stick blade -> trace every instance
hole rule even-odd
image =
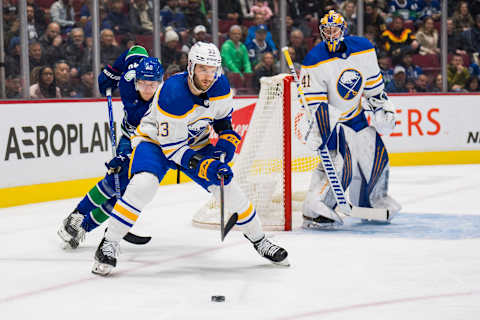
[[[150,236],[140,236],[129,232],[122,238],[126,241],[130,243],[138,245],[142,245],[146,244],[150,241],[152,237]]]
[[[237,223],[238,219],[238,214],[236,213],[234,213],[229,219],[226,224],[223,231],[222,236],[222,241],[224,241],[224,240],[227,235],[235,225]]]

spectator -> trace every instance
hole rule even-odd
[[[105,29],[101,31],[100,42],[100,61],[103,66],[108,65],[113,65],[116,59],[122,52],[116,43],[113,31],[109,29]]]
[[[60,90],[55,83],[53,70],[47,66],[43,66],[41,67],[37,67],[33,69],[31,77],[34,83],[30,88],[30,97],[34,99],[57,98],[62,98]]]
[[[42,34],[46,27],[46,23],[45,14],[44,10],[38,6],[38,4],[34,3],[38,0],[27,0],[27,5],[32,7],[34,10],[34,17],[36,25],[40,31]]]
[[[250,10],[250,14],[254,16],[258,13],[262,14],[264,17],[265,22],[269,20],[272,16],[273,14],[271,10],[268,5],[268,2],[266,1],[259,0],[255,0],[253,5]]]
[[[84,33],[83,29],[79,28],[74,28],[70,33],[69,38],[64,46],[63,50],[66,58],[67,57],[73,72],[78,72],[78,68],[85,62],[85,58],[87,55],[87,46],[85,40]]]
[[[391,68],[391,61],[387,54],[385,53],[381,53],[378,57],[378,62],[380,70],[382,74],[383,79],[385,87],[393,80],[393,68]]]
[[[136,40],[135,35],[131,34],[132,33],[128,33],[124,35],[121,40],[120,47],[122,52],[127,51],[125,50],[129,49],[136,44]]]
[[[34,67],[38,67],[41,66],[46,65],[46,60],[43,54],[42,48],[39,42],[31,42],[29,46],[29,62],[30,72],[32,71]]]
[[[479,85],[479,81],[478,77],[472,76],[468,79],[468,80],[465,88],[467,92],[479,92],[480,90]]]
[[[302,63],[305,57],[308,52],[309,51],[304,42],[304,40],[303,33],[298,29],[294,29],[290,34],[289,38],[290,42],[289,46],[293,47],[294,48],[296,53],[296,57],[294,62]]]
[[[373,26],[376,36],[378,37],[387,29],[386,24],[384,18],[379,14],[379,10],[375,5],[374,3],[370,3],[366,2],[365,5],[365,11],[364,15],[365,29],[366,31],[368,26]]]
[[[27,35],[29,40],[31,40],[38,39],[43,30],[42,26],[38,23],[37,22],[35,18],[35,11],[33,6],[27,5]]]
[[[262,56],[260,62],[256,65],[254,69],[254,73],[253,86],[258,93],[260,89],[260,77],[269,77],[277,74],[278,72],[275,65],[275,58],[271,52],[265,52]]]
[[[192,30],[196,25],[200,25],[209,26],[209,23],[206,14],[203,13],[200,9],[200,0],[189,0],[189,4],[184,14],[185,16],[186,24],[186,28]]]
[[[452,57],[451,62],[448,66],[447,73],[448,87],[449,91],[459,92],[464,91],[467,80],[469,79],[470,75],[467,69],[463,64],[463,59],[461,55],[455,54]]]
[[[86,98],[93,97],[94,95],[94,84],[95,86],[94,76],[91,65],[83,65],[78,68],[80,69],[79,70],[80,82],[77,89],[77,93],[76,97],[81,98]]]
[[[295,70],[298,76],[300,74],[301,66],[301,64],[297,62],[293,62],[296,60],[296,52],[294,48],[289,46],[288,49],[288,51],[292,60],[294,67]],[[280,70],[281,66],[280,65],[280,60],[276,60],[278,61],[275,64],[276,70]]]
[[[406,87],[406,75],[405,68],[399,65],[397,65],[394,69],[394,73],[393,80],[386,87],[386,91],[390,93],[403,93],[408,92],[407,88]]]
[[[356,35],[357,33],[357,27],[356,10],[356,6],[353,0],[348,0],[343,3],[343,10],[341,10],[343,16],[347,25],[347,33],[350,35]]]
[[[419,52],[421,55],[432,54],[438,55],[440,52],[438,45],[439,36],[437,31],[434,26],[434,20],[430,17],[426,17],[423,22],[423,24],[418,31],[415,36],[420,46]]]
[[[467,52],[471,55],[472,55],[480,53],[480,14],[478,14],[475,18],[475,25],[470,29],[466,31],[465,31],[461,34],[462,48],[465,49],[464,53]],[[460,52],[456,52],[460,54],[462,53]]]
[[[55,62],[64,58],[62,47],[63,42],[62,37],[60,33],[60,25],[56,22],[52,22],[48,25],[44,34],[40,37],[39,41],[42,46],[42,50],[45,56],[48,65],[53,65]]]
[[[106,18],[113,32],[117,34],[121,34],[126,33],[131,31],[132,29],[129,22],[129,18],[124,12],[124,4],[123,0],[112,0],[111,10],[109,14],[108,14]]]
[[[171,26],[176,29],[184,29],[186,26],[186,19],[184,14],[177,7],[177,0],[167,0],[167,4],[163,7],[160,13],[161,17],[162,24],[164,27]]]
[[[424,19],[429,16],[433,18],[436,22],[440,19],[441,15],[441,9],[440,2],[437,0],[421,0],[419,3],[420,10],[419,19],[423,20]]]
[[[254,66],[259,62],[262,55],[266,52],[273,52],[273,48],[269,47],[267,42],[265,41],[267,33],[266,29],[257,29],[255,38],[246,46],[250,60],[251,65]]]
[[[218,18],[224,20],[230,19],[231,20],[235,20],[237,23],[241,15],[242,10],[240,2],[237,0],[230,0],[228,1],[219,1],[218,4]]]
[[[382,41],[384,50],[392,57],[392,61],[394,65],[399,64],[403,55],[407,52],[415,52],[418,48],[418,43],[415,39],[415,36],[409,28],[404,28],[404,21],[402,17],[398,16],[393,19],[391,27],[383,32],[381,40]]]
[[[454,14],[453,15],[453,20],[455,27],[456,32],[460,33],[467,30],[471,28],[474,24],[473,18],[469,12],[468,3],[465,1],[460,1]]]
[[[51,21],[57,23],[62,29],[62,33],[68,33],[72,28],[75,24],[74,20],[75,16],[74,10],[72,4],[73,0],[58,0],[51,5],[50,10]]]
[[[64,60],[60,60],[55,63],[53,67],[55,82],[57,86],[60,90],[62,97],[73,97],[77,95],[77,92],[75,91],[71,82],[70,65]]]
[[[187,71],[188,61],[188,53],[184,52],[181,52],[176,62],[176,65],[178,65],[181,71]]]
[[[20,19],[18,19],[16,13],[17,11],[15,6],[8,6],[3,8],[4,30],[4,44],[6,48],[8,47],[14,37],[19,38],[20,34]]]
[[[177,73],[182,72],[181,68],[176,64],[170,64],[167,68],[164,74],[164,79],[163,77],[164,82],[166,80],[173,75]]]
[[[410,79],[406,81],[405,87],[408,93],[416,93],[416,86],[414,81]]]
[[[455,28],[454,24],[453,19],[449,18],[447,20],[447,34],[448,38],[447,41],[448,53],[466,54],[466,51],[461,49],[463,45],[462,38],[460,33],[455,32]]]
[[[5,57],[5,68],[6,76],[13,75],[19,75],[21,70],[20,69],[20,56],[21,52],[20,41],[19,37],[15,37],[10,40],[10,42],[8,48],[8,53]]]
[[[429,91],[428,86],[428,77],[424,74],[420,74],[418,77],[418,78],[415,83],[415,88],[416,92],[427,92]]]
[[[129,10],[129,20],[133,33],[140,34],[151,34],[153,31],[153,8],[148,4],[146,0],[135,0],[131,6]]]
[[[165,67],[177,61],[182,51],[178,48],[179,46],[179,35],[174,31],[172,27],[167,27],[165,34],[164,40],[164,44],[161,49],[162,55],[162,62]]]
[[[197,42],[199,41],[204,42],[211,42],[210,39],[207,39],[207,30],[205,26],[201,25],[197,25],[193,30],[193,35],[188,41],[186,45],[190,48]]]
[[[233,25],[230,29],[229,35],[230,39],[224,42],[221,48],[222,64],[225,70],[229,72],[238,73],[242,75],[245,73],[252,73],[252,71],[246,46],[240,41],[242,36],[242,31],[241,27],[237,25]]]
[[[20,78],[18,74],[16,75],[9,75],[6,79],[5,87],[6,93],[6,98],[11,99],[17,98],[21,98],[22,88],[22,83]]]
[[[443,85],[442,81],[443,81],[442,75],[440,72],[434,79],[433,83],[430,89],[431,92],[443,92]]]
[[[259,13],[255,14],[254,24],[248,29],[248,33],[245,42],[245,44],[250,44],[248,43],[252,42],[255,37],[255,33],[257,29],[261,28],[267,30],[267,35],[266,40],[269,46],[273,48],[275,56],[277,53],[277,49],[273,41],[272,35],[271,34],[268,30],[267,26],[265,24],[265,20],[263,14]]]
[[[418,5],[418,1],[414,0],[392,0],[389,4],[389,11],[392,16],[401,16],[404,20],[415,21],[420,13],[420,9]]]
[[[411,53],[407,53],[402,57],[402,61],[401,65],[405,68],[406,72],[406,77],[407,81],[409,80],[416,81],[419,75],[423,73],[423,70],[418,66],[414,64],[413,63],[412,55]]]

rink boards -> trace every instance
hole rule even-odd
[[[106,103],[101,99],[87,100],[33,101],[0,101],[0,150],[2,163],[0,167],[0,207],[4,207],[37,202],[55,200],[82,196],[105,173],[103,163],[111,157],[111,151]],[[391,164],[395,166],[480,163],[480,129],[477,122],[480,117],[480,109],[478,105],[480,95],[470,94],[432,94],[428,95],[399,95],[390,97],[397,107],[397,126],[392,134],[384,138],[390,157]],[[244,136],[248,130],[248,125],[257,97],[243,97],[235,99],[236,107],[233,117],[234,129]],[[177,173],[172,169],[161,184],[177,183]],[[120,100],[115,100],[114,105],[114,116],[119,122],[123,115],[121,109]],[[180,181],[186,181],[185,177],[181,176]],[[120,131],[117,124],[117,137]]]

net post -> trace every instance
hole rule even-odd
[[[292,172],[291,174],[292,166],[292,146],[291,137],[292,133],[291,118],[291,88],[292,76],[288,76],[284,77],[283,82],[283,154],[283,178],[284,182],[283,186],[284,210],[285,222],[284,231],[291,231],[292,227]]]

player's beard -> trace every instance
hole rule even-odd
[[[194,75],[193,80],[194,84],[196,88],[200,89],[201,91],[205,91],[212,85],[213,81],[213,79],[209,81],[208,79],[203,81],[199,81],[197,77],[195,76]]]

